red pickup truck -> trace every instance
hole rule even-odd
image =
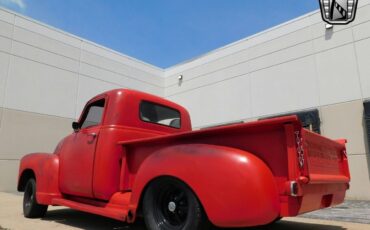
[[[294,216],[307,212],[328,207],[343,202],[350,179],[345,144],[345,140],[334,141],[302,128],[301,124],[296,116],[291,116],[192,131],[189,113],[181,106],[156,96],[128,89],[119,89],[103,93],[88,101],[78,121],[72,124],[74,132],[60,141],[53,154],[43,153],[35,153],[24,156],[20,163],[18,183],[18,191],[24,191],[23,209],[25,217],[34,218],[45,216],[48,205],[59,205],[132,223],[139,216],[143,216],[148,229],[176,229],[189,230],[204,229],[211,225],[222,227],[233,227],[265,225],[278,220],[283,217]]]

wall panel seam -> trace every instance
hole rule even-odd
[[[348,42],[337,46],[322,50],[315,52],[314,51],[310,54],[304,55],[294,59],[292,59],[265,67],[247,72],[227,78],[223,79],[219,81],[212,82],[208,84],[206,84],[189,89],[181,91],[179,89],[179,92],[167,95],[165,95],[165,97],[169,97],[182,94],[190,91],[218,83],[224,81],[230,80],[244,75],[256,72],[274,67],[278,66],[279,65],[284,64],[298,60],[315,55],[329,51],[335,49],[349,45],[353,43],[354,42]],[[185,84],[186,82],[182,83]],[[369,38],[364,38],[367,39]]]
[[[277,39],[282,38],[289,35],[308,28],[309,27],[315,26],[321,23],[322,22],[319,22],[299,29],[270,40],[268,40],[264,42],[239,50],[231,54],[226,55],[205,63],[187,69],[179,72],[180,73],[194,69],[200,66],[214,62],[224,58],[227,57],[234,55],[247,50],[264,44],[268,42],[273,41]],[[258,58],[270,55],[271,54],[285,50],[310,41],[310,40],[305,40],[305,41],[298,43],[295,44],[291,46],[283,47],[285,48],[275,50],[269,53],[264,54],[250,59],[244,60],[235,64],[225,67],[214,70],[215,71],[204,73],[206,74],[216,72],[242,63],[247,62],[250,60],[258,59]],[[351,29],[351,27],[346,27],[348,28],[342,28],[334,32],[336,33],[349,29]],[[177,74],[172,74],[174,75],[168,76],[165,78],[169,80],[172,78],[176,78]],[[200,74],[202,75],[196,75],[186,81],[189,81],[195,78],[203,76],[205,74]],[[325,34],[324,36],[320,36],[314,37],[312,36],[311,40],[313,40],[325,37]],[[368,20],[355,25],[358,26],[365,23],[370,22],[370,20]],[[176,82],[175,84],[166,85],[166,87],[176,86]],[[367,38],[363,38],[355,41],[359,41],[365,39]]]

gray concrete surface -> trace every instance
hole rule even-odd
[[[302,216],[303,217],[315,219],[334,220],[349,222],[354,222],[359,223],[370,224],[370,201],[345,201],[344,203],[338,206],[309,213]]]
[[[115,220],[77,211],[62,207],[50,207],[46,216],[41,219],[27,219],[23,217],[22,210],[22,196],[16,194],[0,193],[0,202],[1,206],[0,211],[0,230],[24,230],[35,229],[39,230],[48,229],[62,230],[75,229],[98,230],[96,229],[117,230],[145,230],[145,226],[142,220],[140,220],[132,226]],[[244,228],[244,230],[250,230],[254,229],[263,230],[293,230],[297,229],[304,230],[370,230],[370,224],[365,224],[313,219],[301,218],[287,218],[271,226],[252,228]]]

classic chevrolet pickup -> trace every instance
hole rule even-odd
[[[192,131],[189,114],[183,107],[159,97],[128,89],[119,89],[103,93],[88,101],[78,121],[72,124],[74,132],[62,140],[57,146],[53,154],[43,153],[33,153],[21,158],[17,191],[24,191],[23,209],[25,217],[34,218],[45,216],[48,205],[59,205],[132,223],[139,216],[143,216],[148,229],[177,229],[188,230],[205,229],[212,224],[221,227],[255,226],[269,224],[282,218],[332,206],[343,202],[350,179],[345,144],[345,140],[334,141],[304,129],[296,116],[290,116]]]

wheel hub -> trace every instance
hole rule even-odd
[[[172,201],[168,203],[168,208],[170,212],[175,212],[176,208],[176,203]]]

